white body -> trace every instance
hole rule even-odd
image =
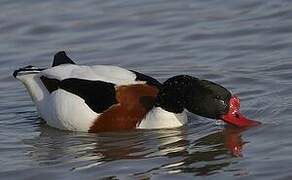
[[[43,76],[60,80],[70,78],[74,78],[90,80],[96,80],[108,82],[118,85],[140,84],[146,82],[136,81],[136,75],[130,71],[119,67],[113,66],[98,65],[94,66],[82,66],[71,64],[64,64],[57,66],[39,72],[33,71],[19,72],[16,77],[18,79],[25,85],[40,115],[47,123],[49,125],[56,128],[75,131],[88,131],[94,121],[98,118],[99,114],[90,109],[89,107],[81,97],[61,89],[49,93],[39,78]],[[185,112],[178,114],[171,113],[166,111],[161,108],[153,108],[145,117],[137,127],[143,129],[166,128],[180,127],[187,122],[187,117]]]
[[[159,107],[155,107],[157,108],[153,108],[150,112],[146,114],[146,116],[141,122],[138,126],[137,128],[144,129],[152,129],[157,128],[155,129],[166,128],[172,128],[179,127],[186,123],[187,121],[187,116],[185,111],[184,111],[181,113],[177,114],[171,113]]]

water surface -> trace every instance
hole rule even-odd
[[[205,178],[214,179],[292,179],[292,123],[291,119],[292,97],[291,73],[292,65],[292,2],[285,0],[224,1],[212,0],[197,1],[153,0],[142,1],[128,0],[114,1],[110,0],[56,1],[43,2],[34,0],[22,1],[18,0],[0,2],[0,165],[0,179],[98,179],[102,178],[123,179],[197,179]],[[212,120],[190,115],[188,125],[181,128],[161,130],[135,130],[127,132],[115,132],[94,134],[62,131],[46,126],[39,117],[24,87],[11,76],[14,70],[25,65],[32,65],[44,67],[51,65],[53,54],[61,50],[66,50],[71,58],[80,64],[110,64],[136,70],[155,77],[162,82],[173,75],[186,74],[214,81],[221,84],[240,96],[242,103],[242,111],[250,117],[263,122],[262,126],[246,130],[242,130],[223,125]]]

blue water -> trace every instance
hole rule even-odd
[[[123,0],[119,1],[105,0],[40,1],[32,0],[22,1],[18,0],[8,1],[2,0],[0,4],[0,158],[0,179],[99,179],[103,178],[124,179],[219,179],[292,179],[292,123],[291,119],[292,97],[292,2],[287,0],[248,0],[244,1],[194,0],[179,1],[171,0]],[[36,110],[23,86],[12,77],[12,72],[19,67],[30,65],[45,67],[51,65],[53,54],[61,50],[66,50],[69,56],[78,63],[87,65],[102,64],[116,65],[145,73],[163,81],[172,76],[180,74],[186,74],[214,81],[226,87],[241,98],[242,113],[263,123],[260,127],[244,130],[233,128],[211,120],[193,115],[189,115],[189,124],[181,128],[161,130],[135,130],[127,132],[115,132],[94,134],[62,131],[47,126],[38,116]]]

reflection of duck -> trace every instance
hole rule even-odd
[[[181,171],[190,172],[198,174],[207,174],[212,173],[225,167],[230,165],[232,157],[242,155],[241,152],[244,143],[240,135],[242,130],[235,129],[231,127],[227,127],[223,129],[217,129],[209,128],[210,132],[197,132],[195,127],[191,132],[186,128],[143,131],[134,131],[114,133],[107,133],[93,134],[63,131],[59,131],[42,124],[40,136],[30,140],[26,140],[25,143],[33,147],[29,155],[36,161],[43,165],[64,164],[69,163],[72,167],[72,160],[74,160],[73,169],[80,169],[94,167],[98,168],[99,165],[109,162],[117,162],[121,160],[128,160],[129,166],[131,166],[131,162],[138,162],[135,160],[142,160],[146,163],[142,173],[150,173],[153,171]],[[154,164],[147,166],[147,162],[157,158],[168,158],[163,161],[159,161]],[[141,172],[136,173],[141,175]]]
[[[12,75],[24,83],[36,106],[40,115],[49,125],[60,129],[77,131],[96,132],[141,128],[142,129],[151,129],[180,127],[187,122],[186,110],[198,115],[214,119],[220,119],[226,122],[240,127],[253,126],[259,123],[248,119],[239,113],[239,99],[231,94],[227,89],[211,81],[203,80],[187,75],[181,75],[170,78],[162,84],[153,78],[137,72],[118,67],[101,65],[93,66],[84,66],[76,65],[64,52],[60,52],[55,55],[52,67],[46,69],[29,66],[16,70]]]
[[[242,150],[243,146],[246,142],[243,141],[241,137],[240,133],[244,131],[243,129],[238,129],[230,127],[231,128],[224,129],[223,133],[225,137],[224,140],[225,138],[224,144],[225,146],[230,152],[233,156],[240,157],[242,156]]]
[[[171,152],[166,155],[169,157],[183,157],[183,159],[169,164],[165,166],[168,171],[173,172],[190,172],[195,173],[199,175],[204,175],[208,174],[213,173],[225,167],[230,165],[232,157],[242,156],[242,148],[245,143],[241,137],[241,132],[245,130],[231,127],[232,126],[227,126],[226,128],[209,133],[209,134],[194,140],[190,142],[183,139],[179,140],[178,142],[172,143],[174,145],[167,145],[167,151],[172,148],[177,149],[177,146],[184,147],[178,152]]]

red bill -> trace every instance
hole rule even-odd
[[[260,122],[253,120],[249,119],[241,114],[240,111],[240,101],[238,97],[234,96],[233,95],[230,99],[229,106],[229,111],[225,114],[221,116],[221,119],[225,122],[234,125],[238,127],[242,127],[242,128],[246,127],[250,127],[255,126],[261,124]]]

